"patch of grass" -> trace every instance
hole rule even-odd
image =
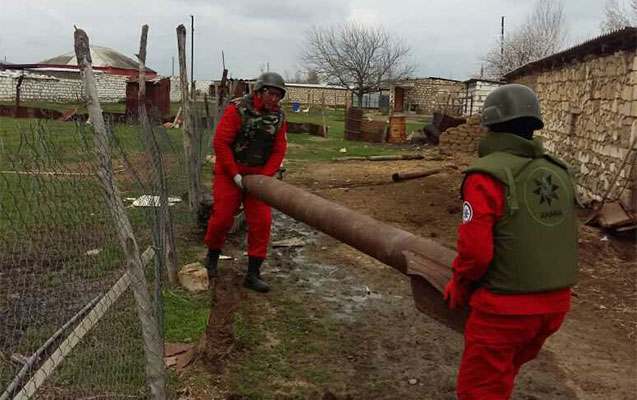
[[[54,385],[63,387],[70,391],[97,394],[101,392],[135,395],[141,395],[147,391],[147,386],[145,381],[143,345],[140,327],[135,310],[135,305],[131,291],[122,298],[106,313],[104,317],[71,353],[58,370],[50,379]]]
[[[381,155],[390,155],[399,154],[406,151],[404,147],[388,144],[381,144],[347,140],[344,138],[345,110],[326,110],[325,121],[328,128],[328,138],[311,136],[307,134],[288,133],[289,148],[286,157],[286,162],[294,163],[305,162],[330,161],[337,157]],[[292,122],[305,123],[323,124],[323,116],[320,111],[312,111],[308,113],[287,113],[288,120]],[[422,128],[427,117],[423,117],[423,122],[416,120],[407,123],[407,133]],[[347,149],[345,153],[339,152],[343,148]]]
[[[259,329],[254,329],[249,318],[246,317],[247,310],[245,309],[235,315],[233,323],[233,328],[235,339],[239,349],[249,349],[257,347],[261,343],[263,342],[266,337],[264,331]]]
[[[325,318],[320,319],[309,316],[302,302],[283,294],[270,300],[277,311],[275,315],[265,317],[251,309],[259,305],[249,304],[243,307],[236,317],[234,327],[236,336],[239,342],[240,356],[228,365],[229,377],[229,384],[234,393],[252,399],[274,399],[283,398],[290,399],[316,397],[322,386],[332,381],[334,377],[332,368],[326,365],[327,360],[340,344],[336,337],[336,329],[334,323]]]
[[[196,341],[206,329],[210,307],[210,300],[207,293],[197,294],[192,294],[180,289],[163,290],[164,310],[164,330],[165,340],[169,342],[181,342],[190,343]]]

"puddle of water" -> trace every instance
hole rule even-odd
[[[331,310],[330,317],[341,321],[354,322],[358,317],[361,311],[380,302],[396,301],[372,290],[363,282],[358,282],[343,268],[337,265],[316,263],[308,260],[306,256],[304,247],[292,247],[290,248],[279,248],[273,251],[280,259],[288,259],[278,267],[271,268],[268,272],[273,274],[282,279],[296,278],[294,282],[303,292],[320,297],[320,301],[328,305]],[[278,240],[300,237],[308,244],[316,244],[321,234],[308,226],[274,210],[272,236]]]

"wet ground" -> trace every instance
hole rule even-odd
[[[462,335],[416,311],[407,279],[396,271],[361,253],[279,213],[274,213],[273,242],[284,239],[302,238],[304,247],[273,248],[262,274],[274,290],[266,295],[242,292],[226,310],[236,310],[234,328],[235,342],[228,346],[222,368],[207,376],[205,384],[189,384],[186,398],[207,398],[414,399],[453,399],[456,373],[463,345]],[[636,308],[635,287],[637,266],[634,240],[615,238],[595,228],[582,226],[580,236],[580,283],[574,288],[573,308],[562,330],[550,339],[538,358],[522,368],[512,399],[634,399],[637,392],[637,361],[635,335]],[[456,227],[460,217],[458,190],[461,179],[460,169],[470,160],[432,157],[424,161],[327,163],[308,165],[293,172],[286,180],[326,198],[423,237],[433,238],[450,247],[455,247]],[[222,265],[222,275],[241,277],[244,262],[242,237],[230,239],[226,252],[238,259]],[[443,173],[426,178],[399,183],[391,183],[392,172],[445,167]],[[193,367],[193,371],[211,371],[201,364]]]

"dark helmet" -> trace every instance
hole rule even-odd
[[[483,106],[481,123],[485,126],[511,121],[518,118],[524,118],[532,121],[532,129],[537,130],[542,129],[544,125],[537,96],[529,87],[519,84],[507,84],[492,91],[486,98]]]
[[[256,81],[255,88],[254,90],[257,92],[266,87],[273,87],[282,90],[284,95],[286,91],[284,79],[278,73],[272,72],[265,72],[258,77]]]

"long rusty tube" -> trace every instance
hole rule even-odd
[[[437,169],[427,170],[407,172],[397,172],[392,174],[392,181],[396,182],[424,177],[434,175],[443,171],[439,168]]]
[[[276,179],[260,175],[249,175],[242,179],[247,192],[293,218],[305,223],[408,275],[411,279],[413,295],[419,310],[430,315],[455,329],[461,329],[464,316],[459,313],[450,313],[443,301],[441,295],[444,285],[451,277],[451,265],[455,252],[431,240],[422,238],[400,229],[389,225]]]
[[[244,183],[247,192],[286,214],[319,230],[373,257],[405,274],[407,273],[407,262],[403,253],[406,250],[423,255],[432,260],[449,267],[454,256],[454,252],[431,240],[421,238],[410,233],[354,211],[281,181],[269,177],[258,175],[244,176]]]

